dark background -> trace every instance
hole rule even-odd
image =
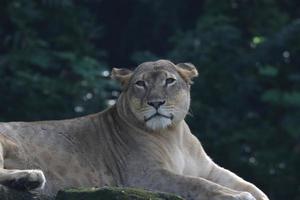
[[[113,67],[126,67],[132,69],[142,62],[162,58],[169,59],[175,62],[190,62],[196,65],[200,74],[192,89],[192,98],[191,115],[187,119],[194,134],[199,137],[209,155],[219,164],[231,170],[260,187],[274,200],[300,200],[300,194],[300,46],[300,0],[165,0],[161,1],[147,0],[0,0],[0,121],[26,121],[69,118],[99,111],[111,104],[118,94],[118,86],[107,78],[109,70]]]

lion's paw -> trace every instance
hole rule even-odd
[[[255,199],[260,200],[269,200],[269,198],[268,197],[264,195],[265,196],[263,196]]]
[[[243,192],[237,195],[236,196],[236,200],[256,200],[256,198],[252,196],[249,192]]]
[[[28,170],[29,173],[28,178],[29,182],[34,183],[36,183],[37,187],[33,187],[33,189],[37,188],[38,189],[43,189],[45,185],[46,181],[46,179],[43,172],[40,170]]]
[[[41,189],[45,186],[46,180],[44,175],[42,171],[40,170],[19,170],[15,172],[14,172],[10,175],[14,176],[9,180],[3,182],[3,186],[4,185],[11,188],[19,190],[26,190]]]

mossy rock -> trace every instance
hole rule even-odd
[[[71,189],[63,190],[59,191],[56,197],[56,200],[183,200],[183,199],[176,195],[172,194],[157,192],[148,191],[140,189],[132,188],[109,187],[106,187],[102,188],[85,188]]]

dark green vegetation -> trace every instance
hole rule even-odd
[[[127,188],[122,188],[108,187],[110,188],[92,189],[87,188],[85,189],[71,189],[67,190],[59,191],[57,195],[56,200],[77,200],[81,199],[88,200],[183,200],[183,199],[177,196],[171,194],[163,193],[157,193],[143,190],[139,189]]]
[[[300,199],[299,173],[300,159],[300,2],[296,0],[198,0],[166,0],[162,1],[144,0],[25,0],[2,0],[0,6],[0,121],[58,119],[77,116],[99,111],[106,106],[104,100],[114,98],[117,94],[115,85],[103,77],[103,71],[115,67],[134,68],[138,63],[159,58],[168,58],[175,62],[190,61],[197,66],[200,74],[193,87],[191,114],[187,119],[193,132],[200,138],[208,154],[218,163],[259,186],[274,200],[286,199],[291,200]]]

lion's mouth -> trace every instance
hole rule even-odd
[[[144,117],[144,121],[146,122],[156,117],[162,117],[167,118],[171,120],[173,120],[174,117],[173,114],[170,114],[170,116],[165,115],[158,112],[156,112],[156,113],[147,118],[148,117]]]

